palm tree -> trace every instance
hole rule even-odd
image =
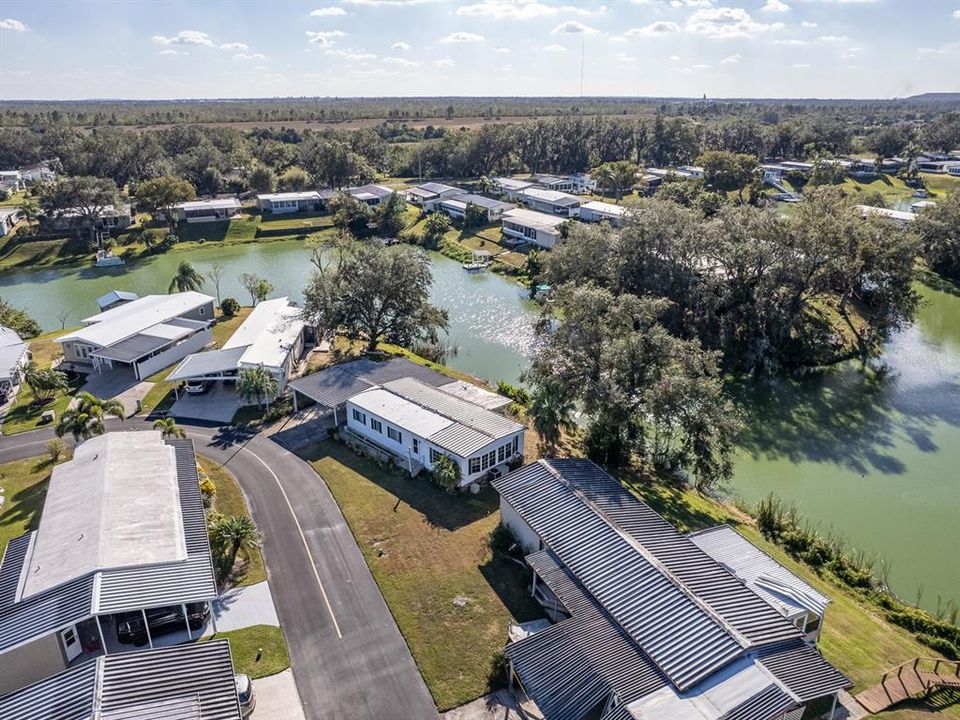
[[[228,575],[232,570],[235,564],[237,556],[241,548],[248,549],[259,546],[261,538],[260,534],[251,518],[247,516],[220,516],[213,520],[209,527],[211,543],[217,550],[223,561],[221,568],[224,575]]]
[[[20,206],[20,211],[23,217],[27,222],[28,228],[32,226],[32,223],[40,216],[40,208],[37,200],[33,197],[29,197],[24,199]]]
[[[604,198],[605,196],[606,198],[607,190],[613,187],[614,179],[613,171],[609,163],[604,163],[594,170],[593,175],[597,182],[598,186],[602,189]]]
[[[611,164],[611,179],[615,192],[617,203],[621,200],[625,190],[631,189],[636,182],[639,169],[637,165],[628,161],[618,161]]]
[[[175,418],[170,417],[155,420],[153,424],[153,429],[161,431],[163,438],[186,438],[185,430],[176,424]]]
[[[236,392],[248,403],[256,402],[259,406],[268,405],[270,401],[278,392],[277,378],[262,365],[241,370],[236,385]]]
[[[101,399],[86,391],[77,394],[75,404],[64,412],[56,428],[56,434],[61,437],[70,432],[76,441],[86,440],[105,431],[104,420],[107,415],[119,417],[122,421],[125,417],[125,410],[123,404],[115,399]]]
[[[171,281],[168,289],[168,293],[172,293],[175,289],[179,292],[198,291],[202,289],[204,281],[203,275],[196,270],[187,261],[181,261],[178,267],[177,272]]]
[[[560,388],[554,383],[547,383],[538,386],[531,396],[529,412],[533,419],[534,427],[547,449],[551,450],[555,449],[561,438],[562,431],[572,431],[575,426],[571,419],[575,406],[570,393]]]

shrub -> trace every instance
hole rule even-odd
[[[489,539],[489,544],[492,550],[505,554],[509,554],[511,550],[516,544],[516,540],[513,534],[509,528],[503,524],[499,524],[490,534]]]
[[[448,457],[444,455],[438,458],[433,467],[433,477],[436,483],[449,491],[456,489],[459,485],[461,477],[460,466]]]
[[[61,438],[57,437],[50,440],[46,445],[47,453],[51,463],[55,464],[59,461],[66,451],[67,447],[65,441]]]
[[[223,299],[220,306],[221,310],[226,317],[234,317],[240,309],[240,303],[234,298],[229,297]]]
[[[497,385],[497,392],[502,395],[510,399],[517,404],[524,406],[528,406],[530,402],[530,397],[528,392],[524,389],[501,380]]]
[[[955,644],[943,638],[922,633],[917,633],[915,636],[918,641],[940,653],[949,660],[960,660],[960,651]]]
[[[264,414],[263,419],[264,423],[271,423],[276,421],[291,414],[293,410],[293,403],[290,397],[286,396],[279,399],[270,406]]]
[[[217,491],[215,483],[209,477],[204,475],[200,481],[200,489],[202,497],[203,506],[207,508],[211,507]]]

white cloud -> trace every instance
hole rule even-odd
[[[308,42],[319,45],[323,47],[328,47],[334,45],[337,39],[347,36],[345,32],[337,30],[338,31],[305,31],[308,38]]]
[[[325,55],[341,57],[349,61],[363,61],[376,60],[378,55],[372,53],[348,51],[340,49],[328,49],[325,51]]]
[[[405,52],[411,50],[411,45],[405,42],[401,41],[391,44],[391,49]]]
[[[798,39],[779,39],[773,41],[773,44],[779,45],[792,46],[805,46],[810,44],[810,41]]]
[[[358,6],[392,6],[399,7],[430,4],[441,0],[342,0],[343,3]]]
[[[455,66],[455,62],[450,58],[443,58],[434,61],[434,65],[438,67],[449,68]]]
[[[156,35],[151,38],[154,43],[160,45],[165,46],[177,44],[184,45],[195,45],[212,47],[213,43],[208,34],[204,32],[192,30],[184,30],[179,32],[174,36],[168,37]]]
[[[609,10],[605,5],[595,9],[584,8],[571,5],[557,6],[544,4],[535,0],[482,0],[484,1],[458,7],[456,15],[475,17],[487,17],[497,20],[526,20],[563,14],[572,14],[582,16],[592,16],[605,14]]]
[[[737,64],[742,60],[742,56],[739,54],[736,54],[726,57],[721,60],[721,64]]]
[[[940,54],[950,54],[960,51],[960,41],[956,42],[946,43],[934,48],[927,47],[923,48],[919,48],[917,52],[921,55]]]
[[[821,42],[845,42],[849,40],[849,36],[825,35],[818,38]]]
[[[382,60],[383,63],[405,67],[416,67],[420,64],[417,62],[398,57],[394,57],[384,57]]]
[[[353,76],[362,77],[376,77],[380,76],[385,77],[395,77],[400,75],[399,71],[386,70],[382,68],[374,68],[372,69],[360,69],[352,70],[348,73]]]
[[[347,12],[343,8],[334,6],[324,7],[313,10],[309,15],[316,17],[330,17],[347,15]]]
[[[790,6],[780,0],[767,0],[766,4],[761,9],[762,11],[769,12],[786,12],[790,10]]]
[[[960,20],[960,9],[956,10],[954,10],[950,16],[954,19]],[[1,26],[3,24],[1,23],[0,23]]]
[[[175,56],[185,56],[189,54],[188,52],[184,51],[178,51],[174,49],[165,49],[159,52],[160,55]]]
[[[806,69],[811,67],[811,65],[806,63],[797,63],[791,65],[792,68],[801,69]]]
[[[239,42],[234,42],[232,43],[224,43],[219,46],[219,49],[223,50],[234,51],[244,51],[250,48],[247,44]]]
[[[594,28],[589,27],[578,21],[568,20],[558,25],[551,30],[551,34],[594,34],[600,32]]]
[[[700,9],[696,11],[687,19],[686,30],[691,33],[713,38],[750,37],[756,33],[779,30],[785,26],[782,22],[767,24],[756,21],[743,8],[719,7]]]
[[[680,28],[676,23],[668,21],[657,21],[645,26],[632,28],[626,31],[624,35],[628,37],[656,37],[679,32]]]
[[[554,44],[552,45],[544,46],[543,50],[547,52],[554,52],[556,53],[565,52],[568,50],[563,46]]]
[[[840,55],[841,59],[852,59],[856,58],[859,54],[861,52],[862,48],[855,46],[854,47],[850,47]]]
[[[259,53],[254,53],[250,54],[240,53],[232,56],[232,60],[266,60],[266,55]]]
[[[510,53],[511,51],[509,48],[505,47],[500,47],[495,49],[495,52],[503,54]]]
[[[815,22],[806,21],[802,21],[801,26],[805,28],[815,28],[819,25]]]
[[[439,42],[445,44],[474,43],[480,43],[485,41],[484,36],[477,34],[462,31],[460,32],[455,32],[442,38]]]
[[[705,8],[712,6],[712,0],[671,0],[670,5],[675,8],[684,7],[682,6],[691,7]]]
[[[29,27],[19,20],[12,18],[6,18],[4,19],[0,19],[0,29],[5,30],[9,30],[17,32],[25,32],[29,31]]]
[[[669,56],[669,60],[674,61],[680,61],[681,59],[681,57],[680,56],[672,55],[673,56]]]

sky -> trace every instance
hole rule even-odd
[[[143,99],[332,96],[594,96],[894,98],[927,92],[960,92],[960,0],[425,0],[324,0],[310,3],[279,0],[100,2],[85,0],[0,0],[0,100],[119,98]]]

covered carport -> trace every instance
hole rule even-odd
[[[166,378],[167,382],[200,381],[225,381],[236,382],[239,373],[238,364],[246,348],[241,346],[236,348],[214,350],[190,355],[183,359]],[[179,400],[179,392],[175,387],[175,392]]]
[[[211,338],[207,323],[183,318],[176,318],[165,323],[160,323],[124,339],[90,353],[94,367],[98,371],[111,370],[118,366],[128,366],[132,368],[136,379],[141,380],[177,360],[186,352],[202,348]]]

